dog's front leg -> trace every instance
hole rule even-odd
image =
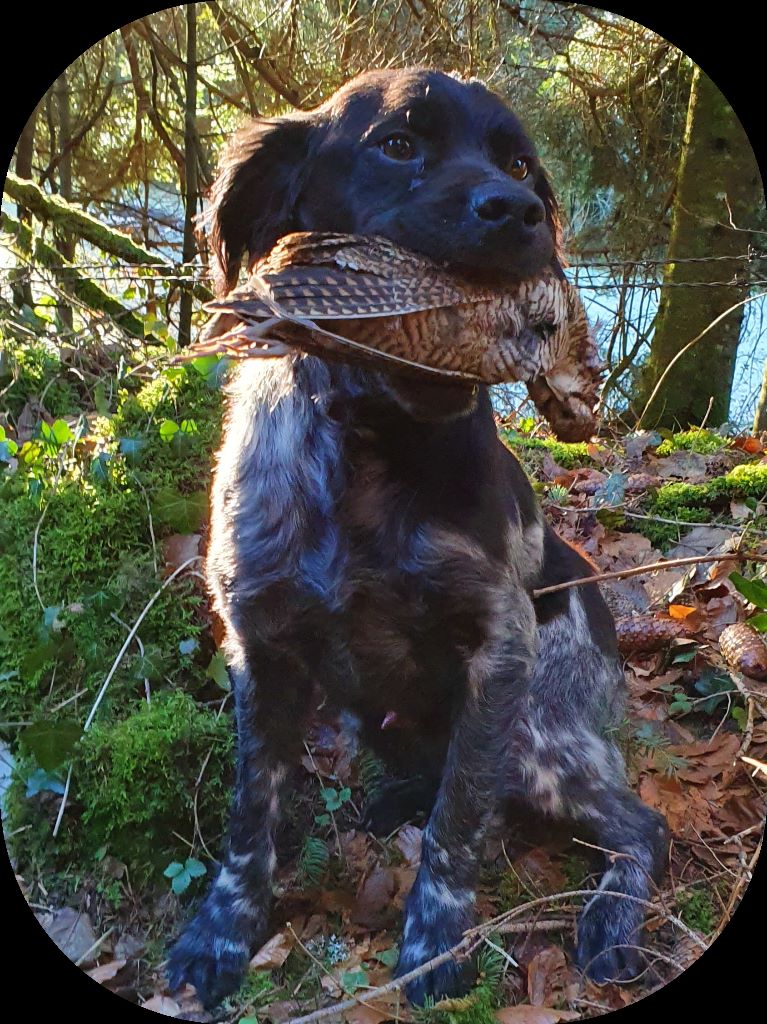
[[[268,917],[272,899],[272,877],[276,866],[275,837],[280,808],[280,790],[289,766],[298,759],[310,687],[300,667],[264,648],[257,652],[252,650],[239,668],[230,668],[236,711],[238,752],[235,787],[227,839],[218,874],[198,910],[170,952],[167,971],[172,991],[190,982],[206,1008],[214,1005],[241,985],[252,950],[267,938]]]
[[[423,836],[421,866],[406,905],[402,947],[395,975],[401,976],[455,946],[474,921],[475,888],[485,831],[497,803],[499,781],[514,708],[520,694],[524,694],[534,656],[535,622],[532,604],[522,589],[506,595],[513,607],[513,622],[506,621],[504,629],[490,629],[493,634],[469,660],[464,704],[453,728],[447,759],[437,799]],[[473,979],[471,964],[453,958],[406,985],[409,1001],[421,1005],[429,995],[436,1000],[464,993]]]

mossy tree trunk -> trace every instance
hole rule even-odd
[[[745,297],[748,290],[747,264],[739,258],[747,253],[750,229],[764,200],[757,162],[742,126],[719,89],[697,66],[693,75],[686,128],[675,193],[667,266],[650,356],[645,368],[637,408],[641,411],[673,357],[723,313]],[[743,310],[742,306],[727,315],[679,358],[661,385],[643,417],[643,425],[683,426],[700,423],[708,412],[708,422],[719,425],[727,419]],[[693,258],[704,262],[684,262]]]
[[[197,47],[196,43],[197,29],[195,4],[187,4],[186,9],[186,64],[185,87],[185,209],[182,257],[185,266],[191,265],[197,252],[195,240],[195,220],[198,198],[197,154],[195,124],[197,109],[196,99],[197,83]],[[180,294],[178,340],[180,347],[189,346],[191,339],[192,293],[187,289]]]

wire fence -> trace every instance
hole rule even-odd
[[[759,273],[767,263],[767,254],[749,245],[739,255],[703,257],[672,261],[665,259],[575,259],[566,274],[579,289],[607,368],[606,408],[616,414],[627,407],[631,399],[636,371],[648,356],[662,288],[767,288],[767,273]],[[43,295],[48,306],[66,305],[72,301],[56,282],[56,274],[71,269],[95,282],[122,302],[126,309],[140,317],[147,315],[147,303],[159,304],[172,332],[177,311],[174,299],[181,287],[208,282],[208,270],[201,261],[186,265],[168,259],[134,266],[112,258],[87,258],[76,263],[39,265],[32,259],[23,260],[6,248],[7,259],[0,259],[0,297],[11,300],[10,284],[28,283],[38,299]],[[738,428],[747,428],[753,420],[767,357],[767,300],[763,298],[748,304],[744,310],[734,374],[729,421]],[[664,281],[663,269],[671,264],[720,264],[723,272],[713,281]],[[495,406],[502,415],[524,408],[525,389],[514,385],[502,385],[494,388]]]

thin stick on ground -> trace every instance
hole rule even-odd
[[[634,567],[627,569],[603,573],[583,577],[546,587],[533,590],[532,595],[535,598],[581,585],[596,584],[604,581],[620,579],[652,572],[681,566],[699,564],[716,561],[751,561],[765,563],[767,559],[764,555],[730,552],[725,554],[711,554],[666,560]]]
[[[652,910],[674,925],[698,948],[704,951],[709,947],[698,935],[676,916],[668,913],[651,901],[622,892],[611,890],[579,889],[537,898],[510,910],[466,931],[461,941],[450,949],[386,984],[377,988],[366,990],[365,999],[369,1001],[398,990],[451,959],[463,960],[492,933],[510,934],[528,931],[532,926],[528,923],[512,922],[512,918],[541,905],[575,897],[613,896],[633,902]],[[291,1018],[286,1024],[311,1024],[315,1021],[331,1018],[358,1005],[360,1000],[350,999],[297,1018]],[[534,927],[551,926],[552,922],[540,922]]]

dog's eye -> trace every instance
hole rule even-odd
[[[513,179],[521,181],[525,179],[529,173],[529,166],[528,161],[523,158],[516,158],[511,164],[508,172]]]
[[[408,161],[414,158],[415,154],[415,148],[411,140],[407,135],[400,133],[395,133],[386,137],[380,144],[380,148],[384,155],[391,159],[399,161]]]

